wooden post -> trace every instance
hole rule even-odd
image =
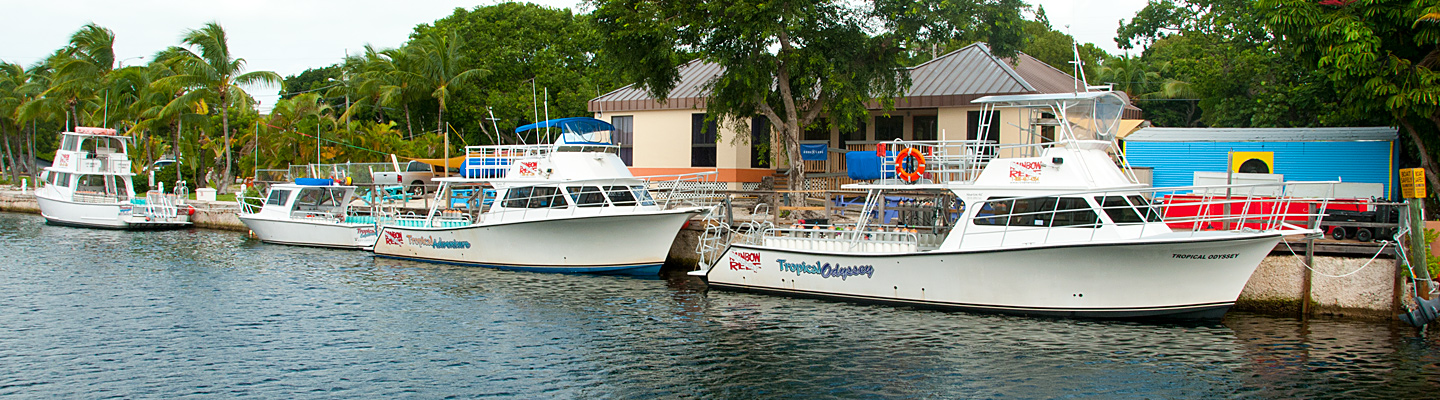
[[[731,197],[732,196],[726,193],[724,200],[725,209],[726,213],[726,221],[729,226],[734,226],[733,207]]]
[[[1410,261],[1417,280],[1428,282],[1431,278],[1429,274],[1426,258],[1429,244],[1424,241],[1423,198],[1413,198],[1407,200],[1410,219],[1410,241],[1411,250]],[[1417,286],[1416,290],[1420,297],[1426,300],[1430,299],[1430,288],[1427,283],[1424,288]]]
[[[1312,295],[1314,257],[1314,239],[1306,239],[1305,263],[1305,267],[1303,272],[1301,302],[1300,309],[1301,318],[1306,319],[1310,314],[1310,303]]]

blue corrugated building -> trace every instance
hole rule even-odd
[[[1389,127],[1292,128],[1168,128],[1151,127],[1138,130],[1124,138],[1124,151],[1131,167],[1152,169],[1152,184],[1157,187],[1193,185],[1195,172],[1251,172],[1282,174],[1286,181],[1334,181],[1383,184],[1388,198],[1396,198],[1397,129]]]

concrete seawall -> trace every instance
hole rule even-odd
[[[1265,259],[1252,276],[1237,300],[1236,309],[1276,315],[1300,316],[1302,311],[1310,315],[1322,315],[1375,320],[1389,320],[1402,308],[1402,268],[1394,259],[1382,258],[1377,259],[1315,256],[1313,270],[1305,267],[1303,257],[1277,253]],[[234,203],[191,201],[196,210],[193,221],[197,227],[244,232],[249,230],[238,220]],[[704,226],[698,221],[692,221],[677,237],[671,248],[664,268],[669,271],[690,271],[696,268],[697,259],[695,250]],[[15,190],[0,190],[0,211],[20,212],[38,214],[39,210],[32,193]],[[1309,282],[1308,299],[1306,287],[1307,274]]]

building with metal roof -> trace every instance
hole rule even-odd
[[[1201,177],[1229,172],[1271,174],[1289,181],[1339,181],[1344,183],[1337,187],[1337,196],[1394,198],[1397,160],[1397,129],[1392,127],[1262,128],[1170,128],[1151,127],[1141,129],[1124,138],[1124,151],[1130,167],[1150,170],[1153,184],[1158,187],[1199,185]]]
[[[823,160],[807,161],[806,169],[815,177],[833,181],[811,188],[830,188],[843,183],[843,151],[872,151],[876,142],[894,140],[947,140],[984,139],[1007,143],[1021,143],[1032,116],[1013,109],[998,109],[987,132],[979,132],[982,106],[971,102],[981,97],[993,95],[1073,92],[1086,89],[1071,76],[1021,52],[1012,59],[996,58],[985,44],[977,43],[943,55],[909,69],[912,84],[895,103],[895,109],[887,111],[872,101],[870,114],[852,132],[818,128],[805,133],[801,145],[824,146]],[[783,157],[772,157],[779,151],[770,151],[773,133],[764,117],[749,121],[749,133],[705,121],[707,86],[725,70],[719,65],[698,60],[680,66],[680,80],[663,103],[633,84],[596,97],[588,103],[588,110],[617,126],[616,138],[622,143],[622,156],[638,175],[658,175],[718,170],[722,182],[758,182],[762,176],[774,174],[774,166],[783,164]],[[1140,109],[1128,106],[1124,117],[1140,119]]]

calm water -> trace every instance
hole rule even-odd
[[[0,213],[0,395],[7,397],[84,398],[117,397],[231,397],[243,395],[271,398],[401,397],[636,398],[943,398],[1004,397],[1175,398],[1252,397],[1434,398],[1440,395],[1440,335],[1384,324],[1322,320],[1308,321],[1233,313],[1220,324],[1175,325],[1065,320],[938,312],[706,291],[697,280],[535,274],[375,259],[365,253],[266,245],[231,232],[199,230],[171,232],[117,232],[46,226],[38,216]]]

